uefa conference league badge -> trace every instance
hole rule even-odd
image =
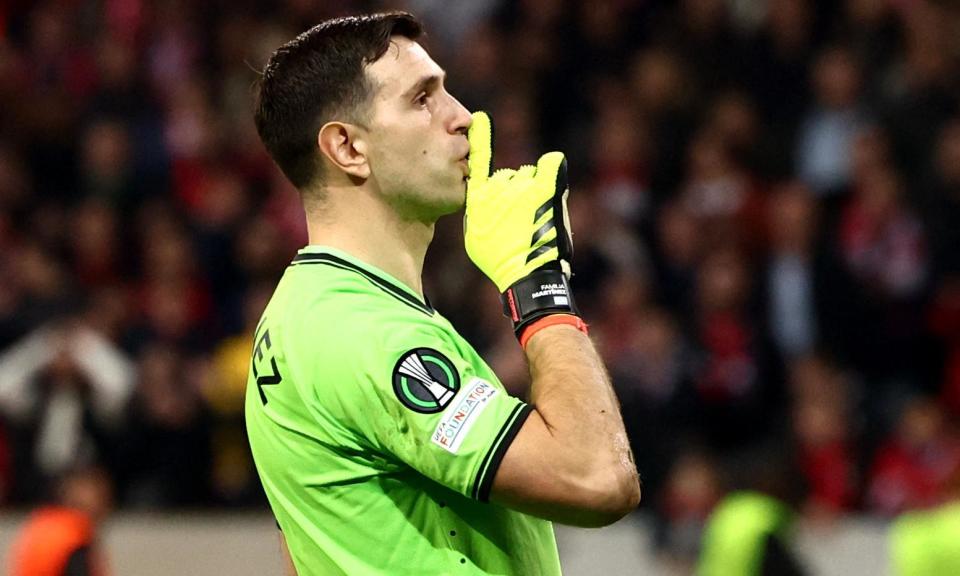
[[[438,351],[428,348],[416,348],[404,354],[395,365],[392,376],[394,392],[403,405],[417,413],[430,414],[440,412],[450,404],[460,387],[460,380],[456,369],[450,360]]]

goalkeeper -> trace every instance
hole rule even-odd
[[[257,469],[298,575],[560,574],[559,561],[551,521],[581,526],[606,526],[634,509],[641,494],[616,397],[567,286],[572,245],[566,209],[566,162],[559,152],[544,155],[535,166],[493,171],[492,126],[485,113],[470,114],[444,87],[444,73],[419,44],[421,25],[406,12],[327,20],[279,48],[268,61],[260,83],[255,118],[259,135],[276,163],[298,189],[306,212],[310,244],[293,257],[256,329],[245,407],[249,438]],[[508,395],[494,373],[422,293],[421,271],[437,218],[464,208],[466,252],[496,285],[531,369],[532,385],[526,402]]]

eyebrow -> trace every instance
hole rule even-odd
[[[404,92],[403,96],[406,98],[411,98],[428,89],[441,84],[447,75],[445,71],[439,74],[430,74],[421,78],[410,88]]]

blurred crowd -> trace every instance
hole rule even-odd
[[[0,502],[16,507],[42,499],[48,480],[80,463],[98,463],[108,471],[120,507],[260,506],[264,502],[243,434],[242,406],[253,328],[277,280],[307,235],[298,196],[271,163],[256,135],[250,110],[257,73],[277,46],[325,17],[385,8],[408,8],[427,23],[427,48],[448,73],[448,89],[470,109],[487,109],[496,122],[496,163],[507,167],[532,162],[546,149],[563,149],[570,160],[572,221],[575,234],[574,293],[612,374],[645,487],[643,508],[659,520],[657,546],[678,558],[693,552],[706,516],[731,485],[737,465],[762,442],[789,456],[800,511],[819,522],[854,512],[886,517],[942,503],[960,466],[960,9],[952,2],[929,0],[575,0],[365,1],[9,0],[0,7]],[[441,220],[425,268],[427,294],[519,395],[527,383],[526,367],[492,287],[464,256],[458,217]]]

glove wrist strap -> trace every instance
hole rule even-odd
[[[551,314],[567,314],[579,316],[566,276],[561,270],[552,268],[540,268],[512,285],[501,295],[504,314],[512,320],[515,333],[519,339],[526,326],[538,319]]]

